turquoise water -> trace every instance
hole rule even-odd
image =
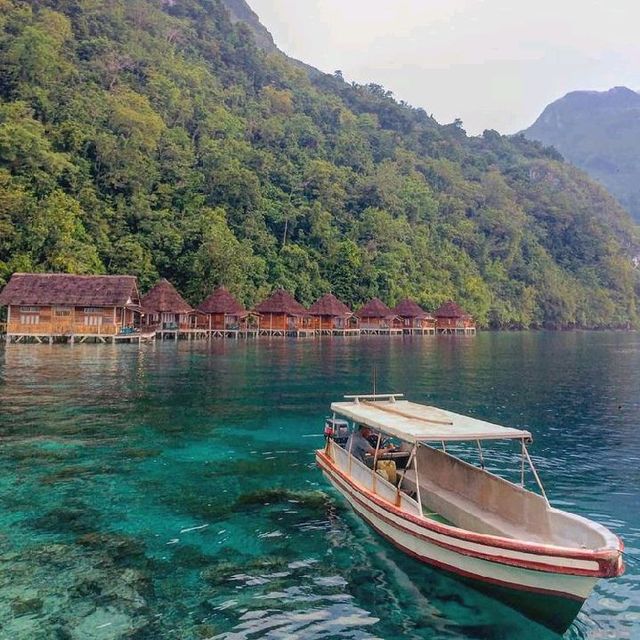
[[[322,445],[322,421],[330,403],[345,393],[370,391],[374,366],[379,390],[403,391],[411,398],[534,431],[532,452],[553,504],[601,521],[624,537],[629,558],[625,576],[600,584],[565,637],[577,640],[640,638],[640,335],[619,333],[524,333],[450,337],[250,341],[146,345],[10,345],[0,349],[0,639],[214,639],[299,638],[551,639],[557,636],[492,600],[404,557],[366,528],[328,486],[314,465],[313,451]],[[512,450],[499,446],[487,455],[489,465],[517,477],[519,461]]]

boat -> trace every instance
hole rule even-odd
[[[325,446],[316,452],[316,461],[326,478],[369,526],[394,546],[420,562],[446,572],[483,591],[560,634],[569,627],[599,579],[619,577],[624,571],[622,541],[604,526],[586,518],[552,507],[527,449],[533,440],[530,431],[506,427],[438,408],[404,400],[403,394],[349,395],[331,405],[332,416],[325,421]],[[485,469],[487,441],[512,440],[517,448],[519,482],[513,482]],[[372,451],[361,460],[352,451],[354,429],[373,430]],[[477,465],[453,453],[472,446]],[[400,442],[395,452],[381,448],[385,438]],[[537,492],[526,488],[527,481],[537,486]]]

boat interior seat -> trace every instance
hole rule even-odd
[[[443,488],[426,478],[421,478],[420,487],[420,494],[423,510],[436,513],[443,517],[457,527],[474,532],[511,538],[526,539],[533,541],[542,542],[549,541],[544,536],[536,534],[497,514],[489,511],[459,493]],[[401,485],[405,491],[416,492],[415,470],[409,469]]]

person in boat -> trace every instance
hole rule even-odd
[[[365,464],[365,458],[367,454],[374,456],[377,448],[370,443],[370,437],[375,436],[377,441],[377,434],[373,432],[370,428],[365,425],[359,425],[357,430],[354,430],[347,441],[345,449],[349,452],[356,458]],[[395,449],[392,444],[378,450],[378,455],[389,453]]]

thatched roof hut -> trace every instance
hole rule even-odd
[[[394,312],[378,298],[373,298],[357,311],[355,315],[359,318],[377,318],[381,319],[394,316]]]
[[[352,315],[352,311],[332,293],[327,293],[315,302],[313,304],[309,309],[308,314],[316,316],[339,317],[343,317]]]
[[[185,314],[193,312],[193,308],[184,299],[170,282],[163,278],[142,298],[141,303],[145,313],[150,314],[160,314],[164,313]]]
[[[226,315],[241,317],[245,317],[248,313],[241,303],[232,295],[226,287],[220,286],[211,293],[197,308],[198,311],[205,314]]]
[[[140,303],[136,277],[126,275],[81,275],[50,273],[14,273],[0,294],[0,305],[49,306],[55,305],[85,307],[120,307],[137,308]]]
[[[425,311],[414,301],[408,298],[406,298],[396,305],[392,311],[394,314],[402,318],[417,319],[432,318],[431,314]]]
[[[308,310],[294,299],[292,295],[283,289],[278,289],[268,298],[257,305],[255,309],[258,313],[272,314],[278,314],[294,316],[304,316],[308,315]]]
[[[436,318],[451,318],[453,319],[468,318],[469,314],[464,311],[458,304],[453,301],[449,300],[443,304],[433,313]]]

